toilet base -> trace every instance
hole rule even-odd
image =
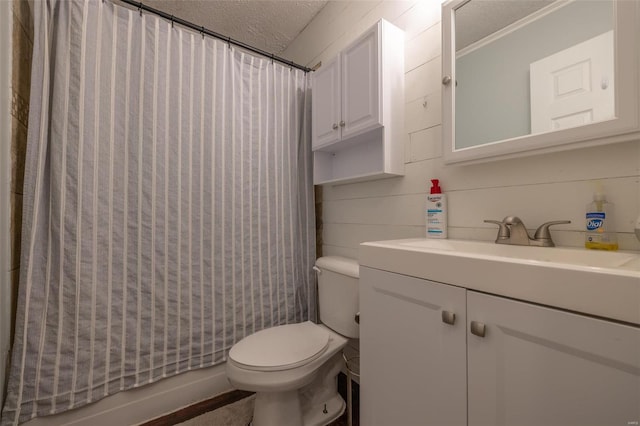
[[[346,405],[341,396],[338,393],[328,400],[315,406],[308,408],[307,412],[301,414],[299,400],[297,392],[277,393],[258,392],[256,396],[254,410],[254,418],[249,426],[323,426],[334,421],[344,413]],[[290,395],[294,393],[297,395]]]
[[[291,426],[302,425],[302,415],[298,390],[284,392],[257,392],[254,407],[254,417],[251,426]]]
[[[305,426],[324,426],[340,417],[345,412],[346,405],[342,397],[338,394],[336,394],[325,403],[319,405],[312,408],[304,414],[304,421],[302,424]]]
[[[337,376],[343,364],[343,358],[339,352],[322,366],[311,383],[301,389],[279,392],[257,392],[256,396],[252,426],[323,426],[330,423],[342,415],[345,410],[346,404],[337,391]]]
[[[346,405],[342,397],[337,393],[332,397],[326,401],[311,407],[308,407],[305,413],[301,413],[299,398],[297,392],[276,393],[257,392],[254,407],[254,417],[249,426],[323,426],[334,421],[344,413]]]

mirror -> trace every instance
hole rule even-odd
[[[476,162],[639,138],[638,97],[638,31],[637,16],[640,0],[451,0],[443,5],[443,119],[445,143],[444,154],[446,163]]]

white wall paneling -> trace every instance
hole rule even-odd
[[[432,59],[440,57],[441,53],[441,25],[438,23],[419,34],[414,38],[406,42],[405,50],[406,60],[405,68],[408,72],[427,62],[431,61]]]

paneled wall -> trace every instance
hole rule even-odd
[[[633,222],[640,212],[640,141],[467,166],[448,166],[443,163],[441,144],[441,47],[440,0],[421,0],[417,1],[376,1],[330,2],[284,52],[284,56],[299,63],[313,66],[321,61],[326,63],[364,30],[382,18],[405,30],[405,96],[406,104],[404,140],[396,141],[405,145],[405,177],[336,186],[325,185],[322,192],[322,237],[324,254],[356,257],[359,242],[425,236],[425,199],[431,178],[439,178],[443,189],[449,196],[449,238],[493,240],[498,230],[495,226],[483,223],[483,219],[500,219],[509,215],[518,215],[531,231],[545,221],[565,219],[571,220],[573,224],[554,227],[551,234],[558,245],[583,246],[584,208],[591,200],[595,179],[603,183],[609,200],[616,204],[616,220],[621,249],[640,250],[640,245],[633,233]]]

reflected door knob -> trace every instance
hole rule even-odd
[[[332,127],[334,130],[338,129],[338,124],[334,123]]]

